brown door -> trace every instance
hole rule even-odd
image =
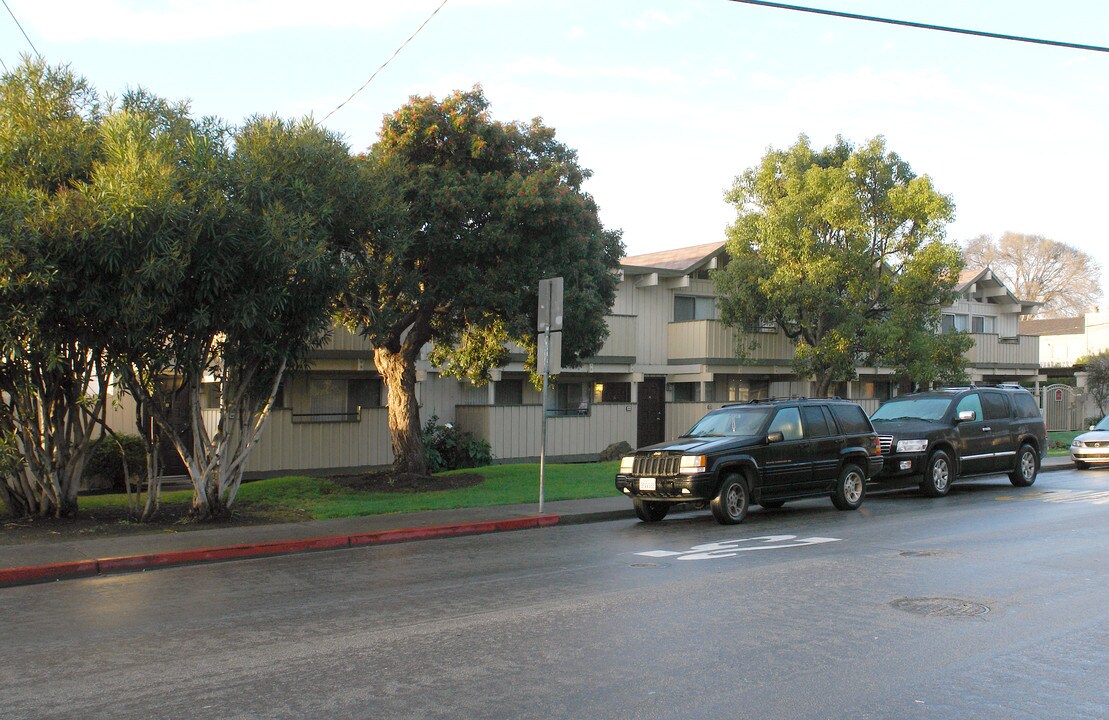
[[[665,378],[657,377],[646,378],[638,386],[637,448],[661,442],[666,439],[664,435],[664,415],[665,407],[664,400]]]

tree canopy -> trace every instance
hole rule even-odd
[[[444,373],[484,384],[491,369],[507,362],[507,340],[527,348],[534,368],[538,283],[545,277],[563,276],[566,325],[563,342],[564,364],[571,367],[598,351],[607,334],[604,318],[614,299],[618,264],[623,250],[618,232],[603,229],[594,200],[581,188],[590,171],[579,166],[575,152],[557,140],[554,131],[537,119],[528,124],[495,121],[480,87],[443,98],[416,97],[385,119],[378,141],[363,159],[369,179],[366,199],[374,223],[357,261],[374,264],[373,272],[358,273],[342,303],[345,321],[368,337],[375,347],[375,363],[388,388],[395,470],[423,473],[424,465],[419,416],[414,394],[416,357],[427,342],[434,344],[432,359]]]
[[[726,199],[737,209],[737,220],[728,230],[727,249],[731,262],[714,274],[723,321],[749,332],[770,321],[798,343],[794,369],[799,375],[816,377],[818,395],[826,395],[831,383],[853,379],[858,364],[892,366],[900,377],[922,384],[960,379],[965,374],[963,354],[972,341],[963,334],[938,334],[940,309],[955,300],[954,288],[963,265],[957,247],[945,240],[945,227],[955,212],[951,199],[935,190],[928,176],[919,176],[878,137],[857,148],[842,138],[829,147],[816,151],[804,136],[784,151],[771,149],[758,165],[739,175]],[[744,356],[756,340],[743,339],[737,352]]]
[[[1080,316],[1098,305],[1102,296],[1101,269],[1092,256],[1070,245],[1038,235],[1006,232],[997,241],[988,236],[980,236],[967,242],[964,251],[966,266],[972,269],[991,268],[1001,276],[1012,291],[1021,299],[1042,303],[1037,317],[1073,317]]]

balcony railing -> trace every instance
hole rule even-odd
[[[729,360],[737,362],[736,339],[743,336],[745,344],[751,341],[757,342],[756,348],[747,350],[743,363],[787,364],[793,360],[795,353],[795,343],[780,332],[754,333],[742,333],[716,320],[699,320],[695,321],[675,322],[668,324],[668,359],[672,361],[693,362],[707,362]]]
[[[1039,366],[1039,338],[1035,336],[1022,335],[1015,338],[1002,338],[994,334],[972,334],[975,344],[967,353],[967,360],[972,366],[981,367],[1025,368],[1034,369]]]

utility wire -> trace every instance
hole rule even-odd
[[[14,21],[28,43],[37,56],[41,59],[41,55],[30,39],[20,23],[9,6],[6,0],[0,0],[8,11]]]
[[[908,27],[997,39],[1060,47],[1099,52],[1109,52],[1108,47],[1003,34],[886,18],[786,4],[761,0],[729,0],[732,2],[843,18],[889,24]]]
[[[324,122],[332,115],[344,106],[369,85],[373,80],[423,29],[440,10],[444,7],[448,0],[443,0],[440,4],[424,21],[394,52],[369,78],[363,85],[324,117],[320,122]]]

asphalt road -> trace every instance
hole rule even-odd
[[[718,526],[707,512],[678,514],[655,526],[628,520],[170,569],[0,590],[0,718],[749,718],[1104,719],[1109,717],[1109,470],[1044,474],[1033,488],[1016,489],[1003,477],[956,486],[949,497],[933,501],[911,493],[873,494],[857,512],[836,512],[828,501],[806,501],[773,512],[755,508],[742,526]]]

